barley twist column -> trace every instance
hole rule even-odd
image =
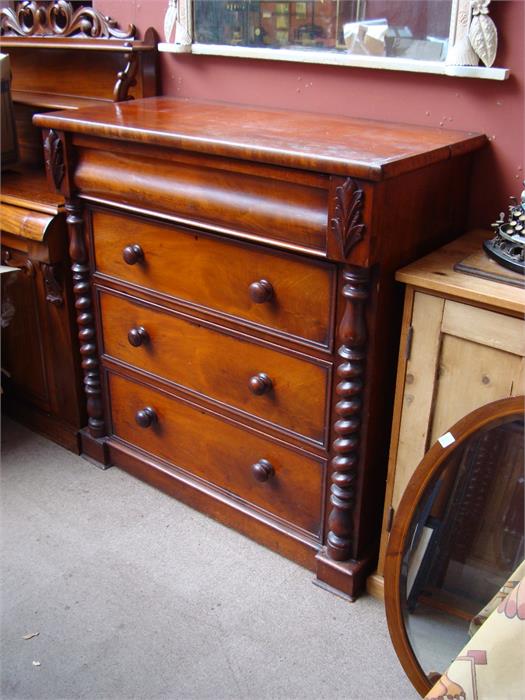
[[[352,557],[353,521],[361,431],[362,413],[362,398],[366,357],[367,336],[365,318],[365,307],[369,294],[368,284],[369,280],[367,268],[349,267],[344,270],[342,293],[345,300],[345,306],[338,333],[340,345],[337,352],[340,359],[336,372],[337,376],[334,434],[331,482],[330,512],[328,524],[327,553],[333,560],[344,561]]]
[[[94,438],[102,438],[105,434],[105,429],[101,397],[101,390],[98,359],[96,343],[96,334],[91,291],[89,263],[83,231],[83,224],[82,211],[77,201],[71,200],[66,202],[67,222],[70,242],[69,251],[72,262],[73,289],[75,297],[76,318],[78,329],[78,336],[80,343],[81,364],[84,377],[84,388],[87,400],[88,427],[90,435]]]

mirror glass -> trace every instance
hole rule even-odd
[[[451,452],[437,478],[430,483],[414,512],[403,554],[400,583],[402,604],[407,634],[413,650],[422,669],[431,682],[442,674],[483,622],[486,615],[484,609],[524,558],[524,436],[523,421],[508,418],[506,422],[480,430]]]
[[[358,55],[397,57],[421,60],[444,61],[447,53],[453,0],[291,0],[284,2],[261,0],[194,0],[194,42],[205,44],[331,52]]]

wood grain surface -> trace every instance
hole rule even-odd
[[[331,265],[314,262],[304,258],[281,255],[265,249],[242,245],[199,233],[153,223],[145,220],[125,217],[97,210],[93,212],[93,229],[96,267],[101,273],[199,305],[243,318],[253,323],[303,338],[322,346],[328,345],[332,315],[334,269]],[[265,303],[255,303],[250,296],[250,285],[262,279],[267,280],[273,287],[273,297]],[[144,253],[144,261],[133,265],[126,264],[123,259],[123,249],[132,244],[140,245]]]
[[[352,119],[334,116],[273,110],[220,103],[184,100],[166,97],[158,97],[145,100],[86,108],[79,116],[67,112],[37,115],[34,122],[38,126],[117,139],[133,140],[180,149],[289,166],[342,175],[349,175],[377,181],[475,150],[486,142],[486,136],[440,129]]]
[[[331,116],[162,98],[37,117],[34,123],[51,129],[62,145],[66,170],[61,186],[73,214],[72,237],[77,248],[79,301],[88,311],[79,314],[79,328],[89,341],[83,363],[89,367],[89,416],[100,422],[100,431],[86,439],[85,449],[216,515],[304,563],[304,549],[315,541],[317,578],[353,597],[358,595],[376,555],[384,490],[394,366],[401,311],[401,288],[394,283],[395,270],[461,233],[466,216],[471,155],[487,142],[485,136]],[[95,376],[100,358],[102,370],[101,392]],[[82,248],[81,223],[89,265]]]
[[[525,314],[525,287],[519,288],[455,271],[454,264],[468,257],[476,249],[481,249],[482,243],[493,236],[491,231],[477,230],[470,232],[439,250],[398,271],[396,277],[399,281],[446,296],[454,297],[496,310],[500,309],[521,317]]]
[[[313,534],[319,534],[320,527],[322,466],[319,462],[248,432],[194,406],[175,400],[144,385],[140,385],[115,375],[110,375],[109,384],[112,406],[113,431],[115,435],[151,454],[156,455],[193,474]],[[252,465],[265,458],[273,467],[276,474],[265,483],[258,481],[252,473]],[[158,417],[149,428],[139,428],[136,422],[136,412],[150,406]]]
[[[34,211],[55,215],[64,209],[64,201],[62,195],[50,190],[44,170],[40,168],[25,168],[19,167],[2,174],[2,185],[0,195],[0,202],[25,208],[30,208]]]
[[[236,171],[231,168],[222,170],[202,163],[192,164],[164,159],[161,163],[150,155],[111,152],[95,149],[78,149],[75,182],[85,196],[99,198],[146,209],[169,213],[204,226],[225,228],[264,238],[275,238],[325,253],[326,246],[326,230],[328,222],[328,183],[324,180],[316,187],[282,178],[268,177],[255,166],[251,172]]]
[[[121,361],[168,380],[201,395],[207,396],[321,444],[325,443],[326,406],[329,363],[320,364],[305,357],[292,356],[266,344],[256,343],[246,335],[241,336],[222,332],[218,326],[210,327],[199,318],[169,314],[162,308],[143,304],[132,298],[101,293],[100,303],[104,342],[103,352]],[[258,396],[250,388],[250,381],[262,373],[269,377],[270,387]],[[129,331],[138,328],[144,328],[146,339],[134,347],[128,340]]]

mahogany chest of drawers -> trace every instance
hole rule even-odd
[[[318,581],[354,599],[375,561],[383,497],[401,297],[394,281],[394,270],[463,231],[472,154],[486,142],[484,136],[342,118],[164,98],[150,99],[35,117],[55,146],[47,171],[66,200],[81,355],[89,421],[81,436],[84,453],[106,465],[117,465],[317,572]]]

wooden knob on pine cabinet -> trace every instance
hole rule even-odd
[[[263,373],[259,373],[253,376],[249,380],[249,388],[252,393],[256,395],[262,395],[269,392],[273,387],[273,383],[271,379],[267,374]]]
[[[264,459],[260,459],[259,461],[252,465],[251,469],[254,477],[257,481],[261,482],[265,482],[274,476],[275,472],[274,468],[268,460]]]
[[[148,428],[157,421],[157,415],[154,409],[150,407],[146,407],[136,412],[135,417],[136,422],[140,427],[144,428]]]
[[[249,289],[250,298],[255,303],[264,303],[270,301],[274,295],[274,290],[272,284],[264,278],[250,284]]]
[[[129,265],[133,265],[144,260],[144,253],[140,245],[135,244],[124,247],[122,254],[125,263]]]
[[[129,330],[128,335],[128,341],[132,346],[137,347],[141,346],[149,341],[149,336],[146,330],[143,326],[139,326],[133,328]]]

